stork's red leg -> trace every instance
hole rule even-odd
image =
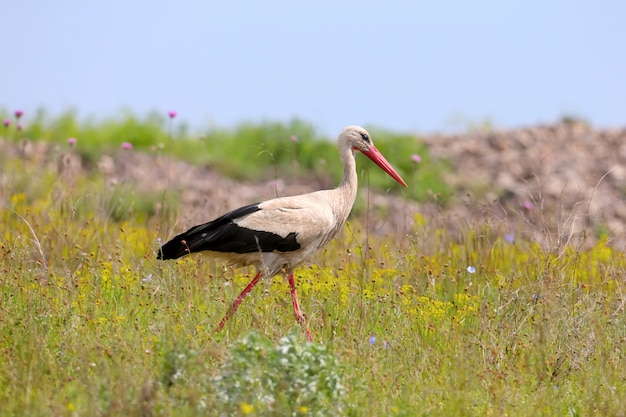
[[[308,340],[312,342],[312,337],[306,323],[306,319],[300,308],[296,289],[294,276],[292,271],[288,276],[288,280],[291,290],[292,301],[295,317],[297,321],[301,324],[305,331]]]
[[[258,283],[260,279],[261,271],[259,271],[247,286],[233,302],[226,314],[220,322],[216,329],[216,332],[222,330],[225,324],[234,314],[243,300],[252,290]]]

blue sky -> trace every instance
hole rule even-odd
[[[151,110],[174,110],[194,129],[232,126],[242,121],[288,120],[296,116],[312,123],[324,134],[335,135],[346,124],[366,124],[394,130],[424,133],[458,130],[487,121],[494,126],[505,128],[553,122],[565,115],[579,116],[599,127],[626,127],[626,2],[620,0],[432,1],[323,1],[312,2],[276,1],[140,1],[22,0],[3,3],[0,32],[0,108],[33,110],[41,105],[55,115],[72,106],[83,117],[109,118],[128,108],[141,116]]]

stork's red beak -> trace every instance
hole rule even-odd
[[[372,145],[368,151],[361,152],[365,155],[375,163],[390,176],[399,183],[406,187],[408,187],[406,183],[394,169],[380,152],[377,148]]]

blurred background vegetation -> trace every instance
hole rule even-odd
[[[341,177],[341,166],[338,159],[335,138],[323,137],[310,123],[297,119],[285,122],[242,123],[232,128],[211,127],[193,133],[185,122],[159,112],[151,112],[143,117],[126,110],[118,116],[100,119],[90,118],[80,119],[75,110],[68,110],[58,116],[50,116],[43,108],[16,119],[14,113],[6,109],[0,109],[0,116],[5,122],[4,131],[0,135],[14,141],[29,140],[56,143],[67,148],[70,137],[76,140],[75,149],[86,167],[93,167],[102,154],[117,150],[125,143],[131,144],[134,150],[149,153],[156,153],[214,169],[232,178],[242,180],[259,180],[281,178],[299,179],[306,178],[326,184],[337,184]],[[378,148],[409,184],[408,189],[403,189],[378,169],[370,170],[372,163],[365,158],[359,158],[359,173],[362,183],[381,191],[400,190],[405,197],[419,201],[432,200],[445,204],[452,192],[443,178],[450,167],[448,162],[431,158],[427,147],[416,135],[397,133],[370,126],[365,126],[371,133]],[[417,188],[410,184],[421,184]]]

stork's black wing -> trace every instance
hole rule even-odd
[[[255,230],[239,226],[236,221],[261,210],[258,203],[236,209],[210,222],[193,227],[185,232],[178,235],[163,245],[157,254],[157,259],[176,259],[193,252],[197,252],[206,250],[219,252],[248,253],[257,251],[266,252],[278,251],[287,252],[299,249],[300,245],[296,240],[296,233],[290,233],[284,237],[271,232]]]

